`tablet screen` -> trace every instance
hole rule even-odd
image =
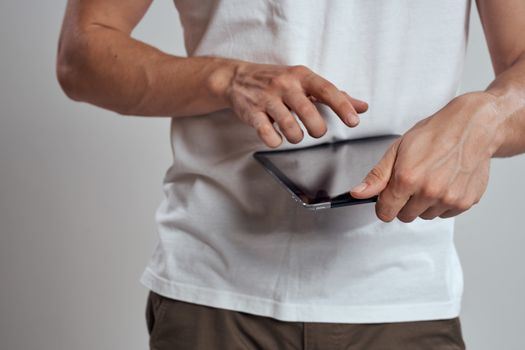
[[[312,204],[329,201],[347,194],[351,188],[361,182],[374,165],[381,159],[387,149],[399,135],[382,136],[341,141],[288,150],[277,150],[256,152],[254,156],[273,176],[306,204]]]

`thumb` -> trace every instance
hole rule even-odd
[[[401,139],[401,137],[390,146],[381,159],[367,175],[360,184],[353,187],[350,191],[351,196],[358,199],[370,198],[379,194],[387,185],[390,179],[397,154],[397,152]]]

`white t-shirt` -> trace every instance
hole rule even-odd
[[[171,137],[174,159],[164,178],[165,198],[156,213],[159,242],[141,280],[145,286],[164,296],[189,302],[272,317],[289,321],[363,323],[392,322],[451,318],[459,315],[463,286],[462,270],[453,241],[453,219],[417,220],[408,224],[397,221],[382,223],[375,215],[373,203],[314,212],[301,208],[251,156],[254,151],[267,149],[251,127],[240,121],[230,109],[204,115],[171,119]],[[189,56],[210,55],[267,63],[307,66],[353,96],[369,102],[370,108],[357,128],[347,128],[330,109],[321,106],[320,111],[328,124],[328,133],[320,139],[308,137],[297,146],[284,142],[282,149],[300,147],[334,140],[393,133],[402,134],[419,120],[434,113],[456,95],[465,55],[470,0],[404,0],[382,1],[358,0],[174,0],[184,29],[185,45]]]

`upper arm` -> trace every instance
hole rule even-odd
[[[483,27],[492,61],[496,76],[512,65],[520,57],[525,54],[525,0],[476,0],[480,17]]]
[[[59,41],[58,61],[68,61],[74,53],[84,46],[81,42],[89,32],[90,30],[107,29],[116,30],[129,35],[133,29],[143,17],[153,0],[68,0]]]
[[[153,0],[68,0],[66,11],[59,40],[56,69],[57,77],[64,90],[71,98],[75,98],[72,93],[77,84],[77,72],[86,67],[94,49],[98,42],[110,40],[115,36],[104,35],[109,30],[128,37],[134,28],[142,18]]]
[[[68,33],[88,30],[91,26],[102,26],[122,31],[129,34],[142,18],[152,2],[152,0],[68,0],[67,6],[62,29],[62,36],[67,36]]]

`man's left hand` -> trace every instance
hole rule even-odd
[[[490,161],[501,142],[498,115],[493,96],[484,92],[475,92],[458,96],[435,114],[419,122],[392,144],[378,164],[373,168],[362,182],[351,190],[351,195],[356,198],[367,198],[377,195],[376,212],[379,219],[388,222],[396,218],[404,222],[411,222],[418,217],[429,220],[437,217],[446,218],[456,216],[470,208],[479,201],[486,189],[489,176]]]

